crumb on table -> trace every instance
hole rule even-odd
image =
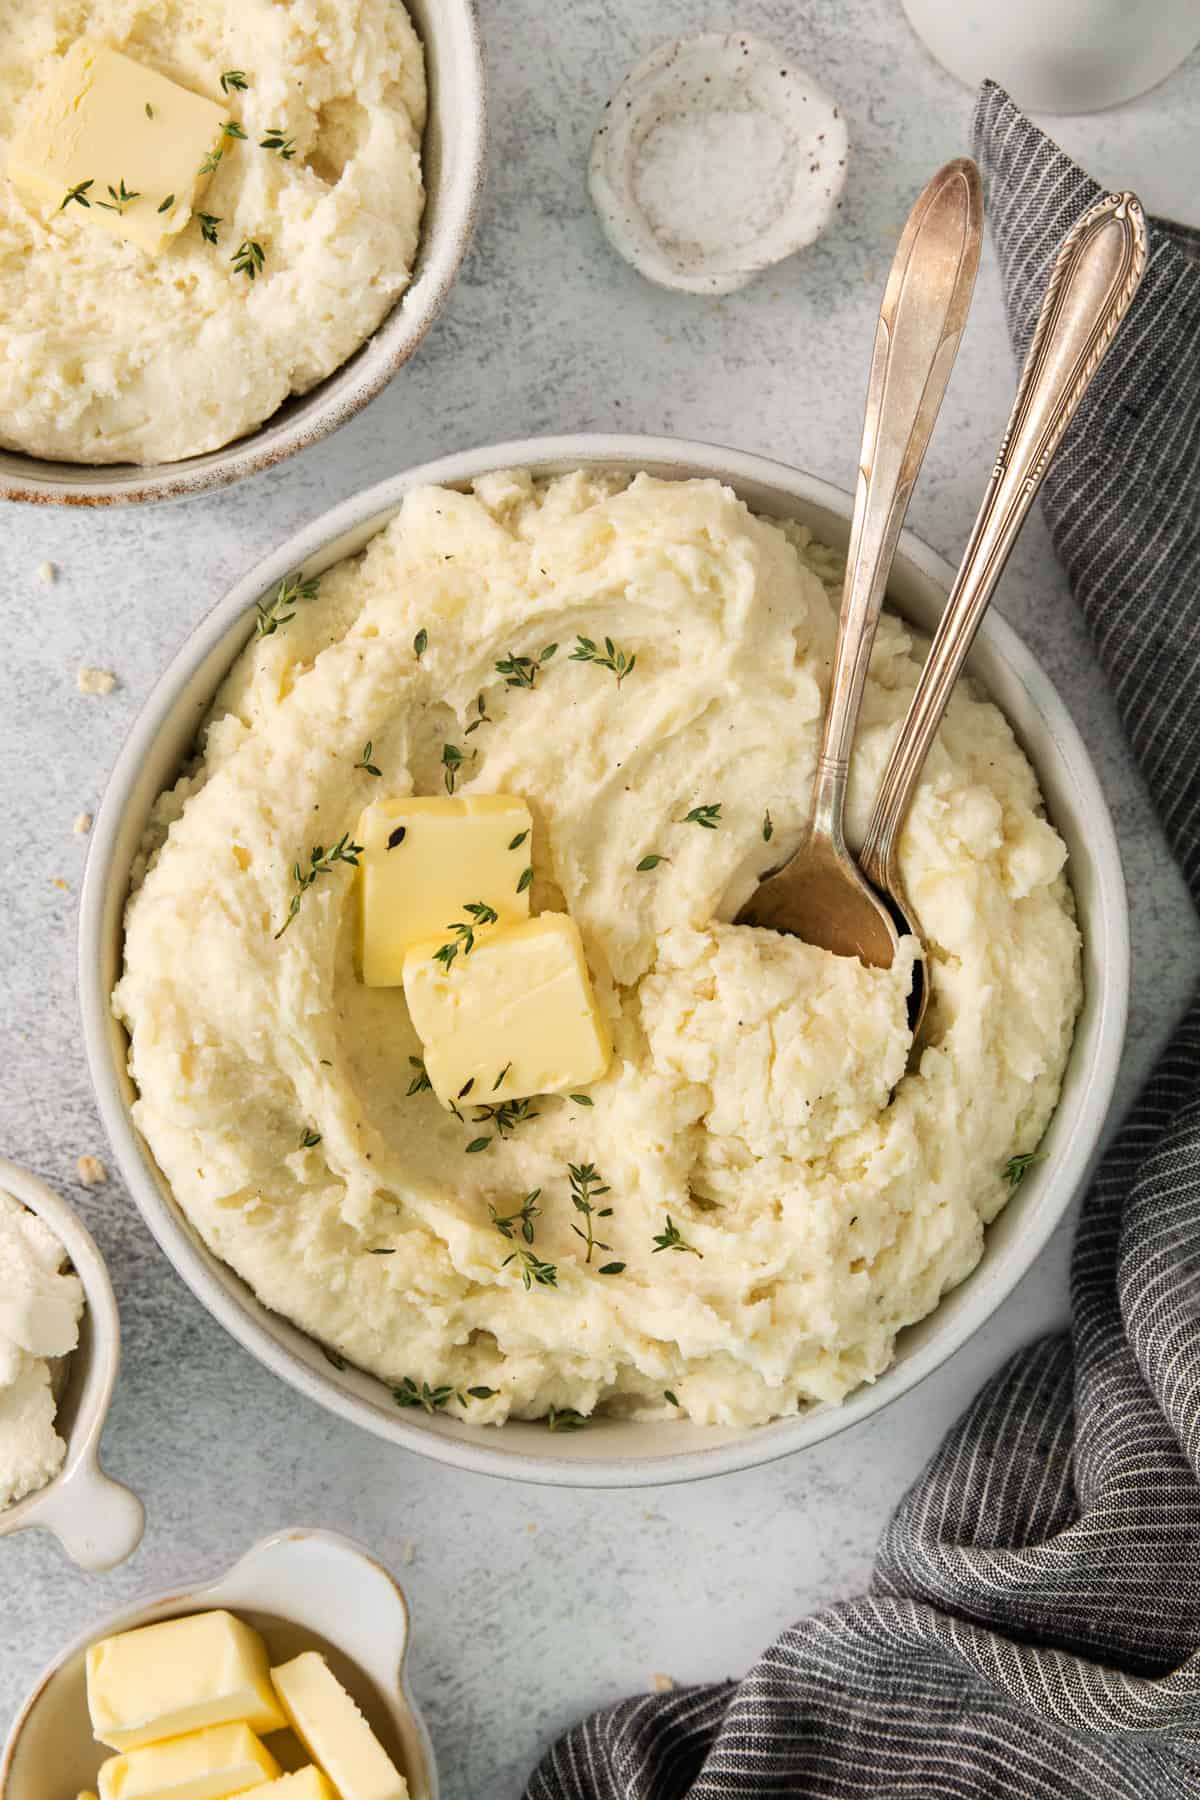
[[[93,815],[89,812],[83,811],[76,815],[73,824],[73,831],[75,835],[86,835],[91,829],[93,822]]]
[[[102,696],[111,693],[115,685],[115,675],[109,670],[80,666],[76,673],[76,687],[81,694]]]
[[[651,1690],[660,1693],[668,1693],[675,1690],[676,1683],[672,1677],[664,1673],[651,1673],[650,1680]]]
[[[37,568],[36,572],[37,578],[43,585],[51,585],[56,580],[58,571],[56,565],[49,561],[43,561]]]
[[[84,1187],[89,1188],[106,1183],[108,1179],[108,1172],[103,1162],[93,1155],[84,1154],[78,1158],[76,1164],[76,1172],[78,1180]]]

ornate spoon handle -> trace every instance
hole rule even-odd
[[[943,167],[927,184],[909,216],[890,271],[878,321],[869,380],[854,511],[830,695],[816,775],[810,835],[830,840],[842,850],[842,815],[850,755],[870,653],[886,585],[911,493],[931,436],[967,318],[982,242],[982,189],[977,167],[968,158],[958,158]]]
[[[1137,291],[1146,265],[1147,239],[1143,210],[1135,195],[1124,193],[1106,197],[1082,216],[1065,239],[1054,264],[1013,407],[989,485],[908,712],[885,769],[859,860],[866,877],[885,892],[900,893],[897,845],[928,751],[983,615],[1048,466]]]

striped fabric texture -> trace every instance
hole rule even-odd
[[[898,1510],[883,1536],[869,1594],[788,1628],[740,1683],[634,1698],[577,1726],[553,1748],[530,1782],[525,1800],[712,1800],[783,1795],[902,1800],[1014,1795],[1029,1800],[1181,1800],[1200,1795],[1200,1001],[1198,996],[1104,1162],[1085,1204],[1072,1264],[1072,1330],[1019,1352],[987,1385]],[[1145,282],[1044,488],[1045,513],[1178,862],[1200,906],[1200,265],[1200,234],[1155,220]],[[1017,353],[1024,356],[1057,244],[1101,190],[989,83],[978,98],[974,135]]]

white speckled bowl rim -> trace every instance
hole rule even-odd
[[[412,282],[372,336],[345,362],[304,396],[293,396],[255,430],[214,451],[172,463],[141,465],[92,465],[51,461],[0,449],[0,498],[37,504],[100,507],[184,498],[229,485],[273,466],[338,429],[372,400],[416,351],[445,303],[471,241],[486,178],[486,73],[476,0],[404,0],[425,47],[431,97],[422,154],[428,196]]]
[[[259,1302],[238,1276],[209,1252],[186,1220],[131,1119],[126,1036],[111,1016],[109,998],[119,967],[123,911],[132,859],[153,798],[172,780],[226,670],[251,635],[255,601],[296,567],[315,573],[359,548],[387,521],[409,489],[425,483],[464,484],[490,470],[523,466],[548,474],[588,465],[678,477],[718,477],[761,512],[793,517],[837,545],[846,542],[852,499],[823,480],[758,456],[669,438],[581,435],[538,439],[465,452],[387,479],[313,522],[258,564],[194,631],[156,686],[120,753],[94,827],[81,896],[79,978],[85,1042],[101,1113],[123,1173],[154,1236],[195,1294],[254,1356],[309,1398],[401,1447],[476,1473],[568,1486],[631,1487],[700,1478],[770,1462],[863,1421],[937,1368],[989,1318],[1031,1265],[1094,1167],[1115,1083],[1125,1030],[1129,976],[1128,915],[1123,875],[1111,817],[1085,745],[1049,678],[1011,628],[994,612],[985,620],[967,665],[1006,714],[1038,771],[1050,816],[1066,839],[1084,943],[1085,999],[1060,1102],[1043,1143],[1044,1153],[992,1227],[981,1264],[930,1316],[902,1333],[892,1367],[843,1402],[749,1429],[598,1419],[583,1433],[550,1435],[542,1424],[515,1421],[498,1430],[396,1409],[386,1384],[356,1369],[331,1367],[320,1346]],[[894,608],[928,631],[939,612],[953,574],[948,564],[907,531],[902,538],[889,595]]]
[[[50,1735],[67,1744],[86,1724],[86,1700],[79,1696],[84,1717],[60,1720],[62,1679],[93,1642],[117,1633],[209,1608],[273,1615],[326,1639],[368,1678],[388,1712],[404,1754],[412,1800],[439,1800],[439,1782],[435,1755],[427,1727],[406,1682],[405,1667],[411,1636],[408,1602],[396,1578],[371,1552],[353,1540],[326,1530],[296,1527],[281,1530],[255,1544],[218,1577],[176,1586],[134,1603],[97,1622],[65,1647],[41,1673],[15,1716],[0,1758],[0,1800],[8,1794],[23,1737],[41,1707],[56,1707]]]

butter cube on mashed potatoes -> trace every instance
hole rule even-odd
[[[65,210],[155,254],[187,223],[212,171],[205,166],[224,138],[225,109],[108,46],[80,39],[67,50],[21,117],[9,148],[7,174],[24,197],[48,217]]]
[[[361,969],[366,986],[400,986],[407,949],[436,933],[448,931],[454,918],[468,919],[465,906],[482,904],[492,909],[503,924],[528,919],[531,817],[525,801],[502,795],[391,798],[378,801],[363,810],[356,834],[360,845]]]
[[[446,1108],[470,1095],[473,1103],[495,1104],[511,1098],[573,1090],[600,1079],[612,1058],[610,1040],[596,1003],[577,925],[565,914],[546,913],[510,928],[484,928],[469,951],[459,951],[448,966],[435,957],[443,938],[412,946],[404,960],[404,987],[412,1023],[424,1045],[426,1073],[439,1100]]]

